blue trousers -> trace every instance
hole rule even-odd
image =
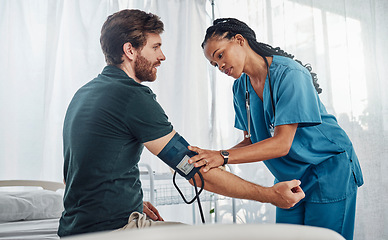
[[[296,206],[290,209],[286,209],[276,208],[276,223],[286,223],[322,227],[334,230],[343,236],[347,240],[353,240],[356,205],[357,189],[352,195],[341,201],[329,203],[318,203],[302,202]]]

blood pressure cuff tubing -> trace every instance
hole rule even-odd
[[[188,180],[194,177],[195,173],[197,173],[200,168],[194,167],[194,164],[189,164],[188,161],[191,157],[195,156],[197,154],[195,152],[191,151],[187,148],[189,145],[187,141],[183,137],[176,133],[173,137],[162,150],[157,156],[169,166],[179,173],[183,177],[184,177]]]

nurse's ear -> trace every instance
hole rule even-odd
[[[245,38],[240,34],[236,34],[233,38],[233,40],[237,41],[237,42],[240,46],[244,46],[245,42]]]

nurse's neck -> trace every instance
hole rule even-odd
[[[266,63],[262,57],[252,50],[250,50],[245,63],[244,72],[250,77],[252,86],[253,85],[262,85],[264,88],[264,84],[267,76],[267,67]],[[267,60],[269,65],[270,66],[272,62],[272,57],[266,57]]]

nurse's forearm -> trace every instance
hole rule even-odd
[[[266,139],[260,142],[248,145],[241,147],[235,147],[228,150],[229,154],[228,164],[233,164],[248,163],[262,161],[266,160],[280,157],[285,156],[288,152],[289,148],[286,147],[280,143],[277,143],[276,138],[272,137],[273,138]]]
[[[244,147],[252,144],[251,140],[249,139],[251,138],[246,138],[245,135],[246,137],[247,133],[248,132],[244,131],[244,138],[242,141],[233,147],[231,149]]]
[[[238,148],[233,148],[229,150],[229,159],[228,163],[231,164],[245,163],[261,161],[281,157],[287,155],[291,147],[295,134],[298,124],[290,124],[288,125],[283,125],[275,127],[275,132],[273,137],[266,139],[256,143]]]

